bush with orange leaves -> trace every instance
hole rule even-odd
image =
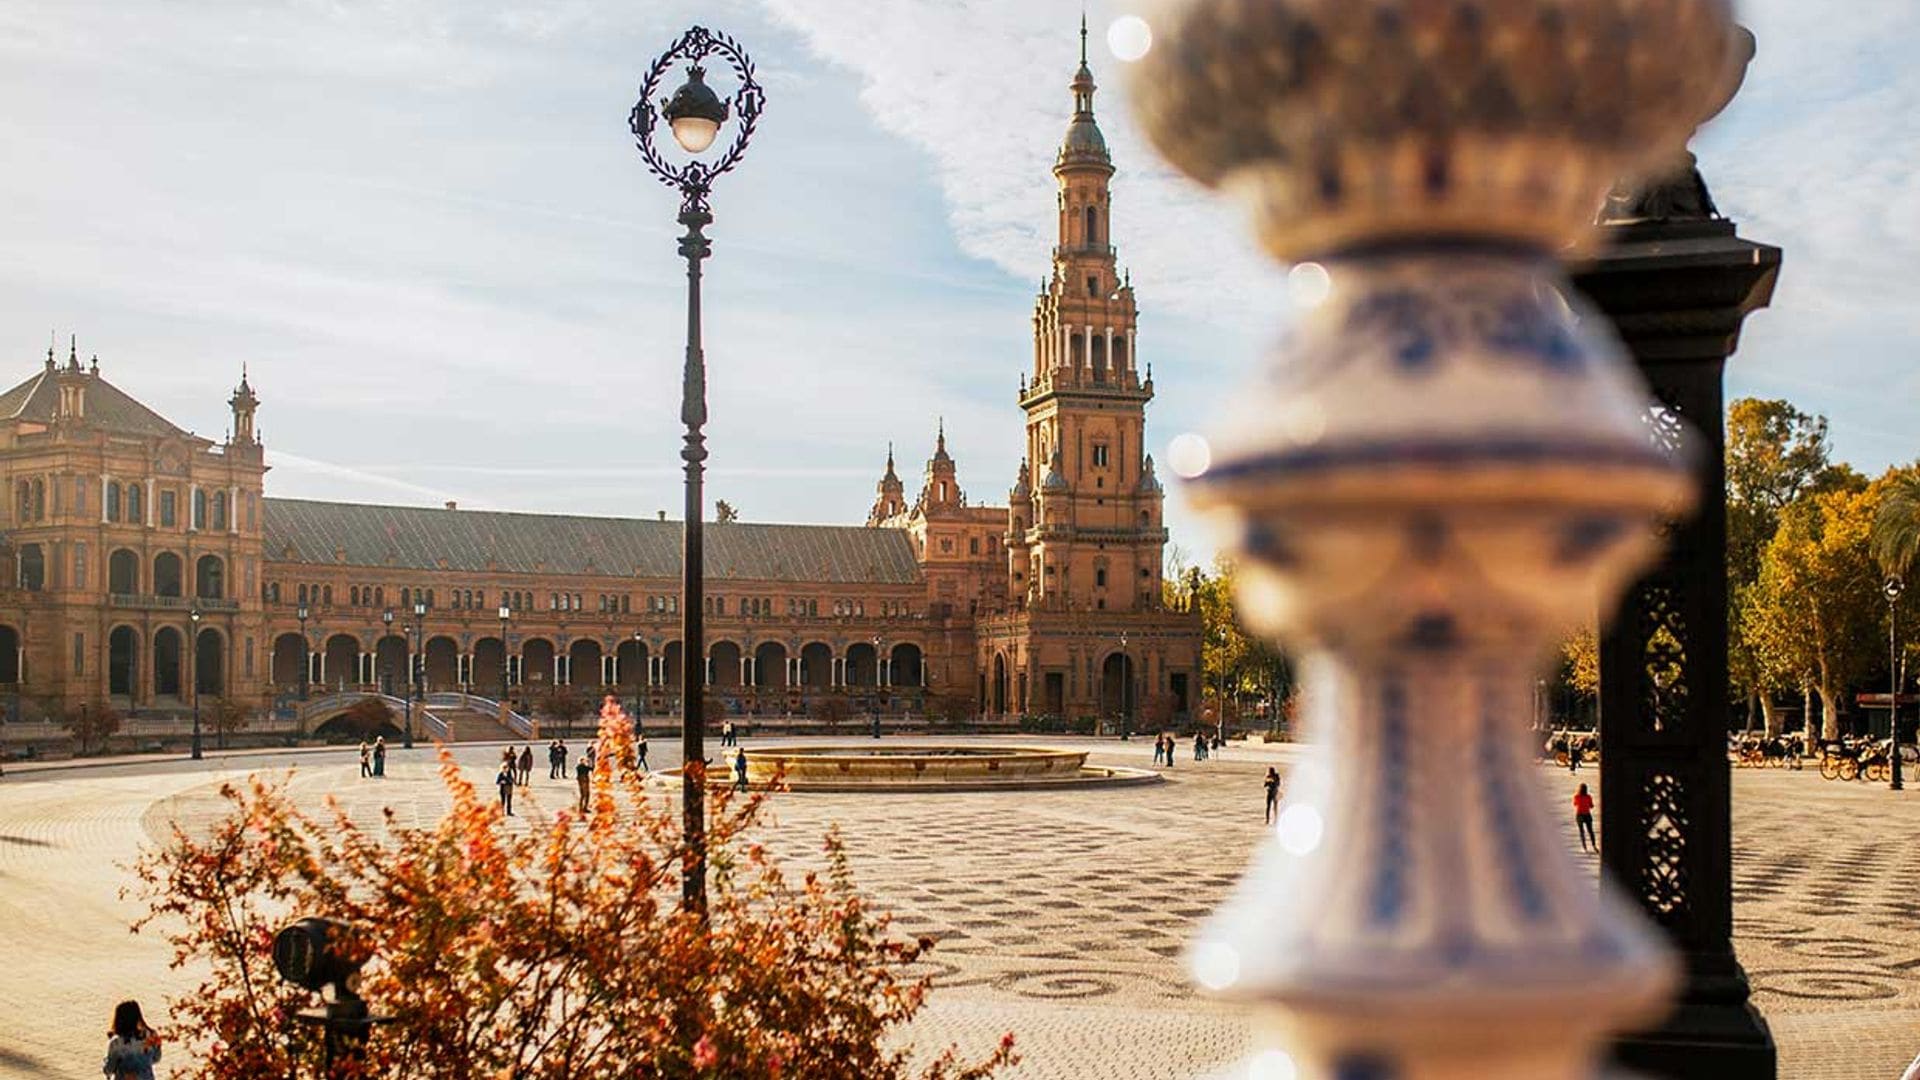
[[[917,1070],[894,1033],[918,1012],[929,984],[908,969],[932,944],[901,941],[854,888],[838,837],[826,838],[826,872],[791,881],[746,834],[765,798],[713,793],[707,837],[711,878],[705,919],[677,906],[683,855],[675,795],[664,799],[629,768],[632,723],[612,708],[604,723],[589,814],[562,813],[533,832],[513,829],[442,751],[441,774],[453,808],[432,827],[403,827],[390,810],[377,827],[358,823],[337,806],[317,817],[294,807],[284,785],[258,780],[223,790],[231,811],[198,836],[180,830],[136,865],[148,912],[137,924],[166,934],[178,968],[208,972],[195,992],[170,1003],[193,1064],[174,1075],[223,1080],[316,1075],[321,1055],[312,1029],[293,1017],[316,998],[280,982],[271,963],[271,934],[292,915],[326,915],[355,927],[349,947],[368,959],[357,991],[392,1023],[379,1028],[360,1063],[335,1071],[337,1077],[551,1080],[589,1078],[905,1078],[982,1080],[1015,1061],[1009,1034],[987,1058],[964,1064],[953,1047]]]

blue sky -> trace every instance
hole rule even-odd
[[[718,190],[707,294],[712,393],[710,492],[758,520],[861,521],[889,439],[913,474],[942,415],[972,499],[999,503],[1012,480],[1020,444],[1015,388],[1031,354],[1029,313],[1053,237],[1051,156],[1066,122],[1079,5],[1061,0],[196,0],[162,5],[110,0],[7,0],[0,8],[0,237],[0,340],[19,379],[32,371],[51,331],[76,332],[108,376],[179,423],[218,438],[241,362],[250,364],[278,495],[599,513],[678,515],[677,404],[683,297],[672,196],[645,174],[623,128],[644,64],[691,21],[729,29],[755,53],[770,99],[750,158]],[[1832,418],[1837,454],[1871,471],[1920,453],[1913,421],[1920,394],[1920,67],[1920,7],[1909,0],[1850,0],[1843,14],[1788,0],[1746,3],[1761,49],[1741,99],[1695,144],[1718,200],[1747,235],[1788,249],[1774,309],[1751,320],[1729,392],[1784,396]],[[1151,156],[1127,120],[1119,65],[1098,33],[1125,6],[1093,4],[1100,112],[1119,164],[1114,231],[1142,302],[1141,356],[1156,368],[1151,446],[1206,422],[1285,316],[1284,277],[1248,245],[1238,209],[1188,187]],[[1211,547],[1173,496],[1175,538],[1195,553]]]

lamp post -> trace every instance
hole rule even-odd
[[[1898,791],[1904,789],[1898,725],[1898,692],[1900,683],[1898,661],[1897,626],[1897,603],[1904,590],[1904,581],[1898,576],[1890,576],[1882,588],[1888,604],[1889,619],[1890,693],[1889,703],[1890,717],[1889,748],[1890,752],[1890,790]]]
[[[499,701],[504,707],[508,695],[510,658],[507,645],[508,627],[511,614],[510,606],[503,603],[499,607],[497,612],[501,627],[501,640],[502,654],[500,670],[500,682]]]
[[[880,675],[881,669],[880,650],[883,639],[877,634],[872,637],[875,659],[875,685],[876,689],[875,702],[872,714],[872,737],[878,740],[881,736],[881,721],[879,707],[880,696],[878,692],[880,685]]]
[[[416,692],[415,664],[420,667],[420,675],[424,677],[424,664],[419,652],[426,606],[423,600],[416,599],[413,606],[414,620],[412,631],[412,649],[408,662],[408,688],[405,724],[403,731],[403,747],[409,749],[413,748],[413,711]],[[418,698],[424,702],[424,686],[420,686]]]
[[[203,754],[200,714],[200,695],[198,673],[199,669],[200,643],[198,628],[203,614],[196,606],[189,611],[191,647],[191,660],[189,677],[192,688],[192,716],[191,759],[201,761]]]
[[[1123,631],[1119,639],[1122,662],[1123,684],[1121,705],[1122,709],[1120,739],[1125,742],[1130,740],[1131,695],[1133,675],[1130,657],[1127,652],[1127,635]]]
[[[305,628],[309,615],[309,607],[303,603],[297,607],[296,615],[299,622],[302,652],[299,687],[300,700],[304,702],[308,697],[308,687],[311,665],[311,650]]]
[[[383,663],[379,681],[381,694],[391,694],[391,670]],[[381,642],[382,644],[387,636],[391,636],[395,619],[395,612],[389,607],[384,612],[382,617],[385,629]],[[376,658],[378,659],[379,647],[377,642],[376,647]]]
[[[714,179],[733,168],[743,155],[761,113],[765,93],[754,80],[751,60],[731,37],[695,25],[686,32],[648,68],[628,123],[649,172],[682,195],[678,222],[688,230],[678,243],[679,254],[686,260],[688,284],[687,331],[681,414],[684,425],[685,505],[682,612],[683,685],[683,829],[687,844],[682,903],[686,910],[705,913],[703,682],[705,653],[703,627],[704,578],[702,532],[704,425],[707,419],[705,366],[701,342],[701,264],[712,249],[702,230],[713,221],[708,200]],[[728,103],[705,84],[701,61],[716,54],[730,66],[740,86]],[[663,157],[654,132],[661,118],[665,118],[674,140],[691,160],[677,166]],[[656,105],[655,94],[670,67],[686,63],[686,80],[668,99]],[[733,142],[716,158],[702,159],[731,115],[739,121]]]
[[[643,668],[644,674],[637,674],[634,679],[635,693],[632,712],[636,733],[642,730],[640,718],[642,714],[643,689],[650,679],[650,673]],[[644,638],[641,629],[632,632],[632,640],[635,646],[634,657],[636,664],[641,663]]]

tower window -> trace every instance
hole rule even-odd
[[[1109,466],[1109,447],[1105,444],[1096,443],[1092,448],[1092,457],[1094,466],[1104,468]]]
[[[1093,298],[1097,298],[1099,294],[1099,280],[1097,276],[1089,275],[1086,280],[1088,296]]]
[[[1095,573],[1095,583],[1096,587],[1105,587],[1107,583],[1107,572],[1105,568],[1096,568]]]

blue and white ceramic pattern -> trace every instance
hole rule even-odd
[[[1238,1074],[1275,1080],[1567,1080],[1595,1076],[1609,1034],[1657,1019],[1677,981],[1677,964],[1656,928],[1576,865],[1539,790],[1526,735],[1535,679],[1563,632],[1604,612],[1657,550],[1655,523],[1686,511],[1692,499],[1688,465],[1606,324],[1574,301],[1557,258],[1584,237],[1612,180],[1677,154],[1695,125],[1724,99],[1737,39],[1724,0],[1165,0],[1136,89],[1146,130],[1179,167],[1252,202],[1261,239],[1279,256],[1320,262],[1331,288],[1233,402],[1211,437],[1211,466],[1187,490],[1240,556],[1242,611],[1301,659],[1311,759],[1298,769],[1274,833],[1233,899],[1214,916],[1191,954],[1198,982],[1261,1007],[1260,1047]]]

